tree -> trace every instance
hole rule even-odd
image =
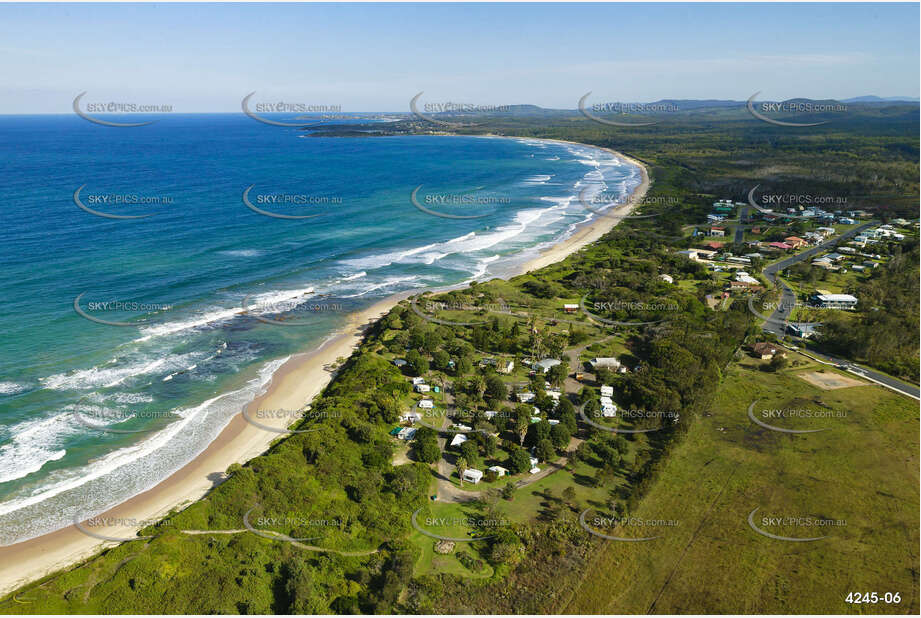
[[[563,450],[568,446],[571,436],[569,429],[562,422],[552,426],[550,433],[550,439],[556,449]]]
[[[530,425],[530,414],[519,409],[515,421],[515,430],[519,438],[519,444],[523,444]]]
[[[421,376],[428,372],[429,368],[429,362],[415,349],[409,351],[406,356],[406,361],[416,376]]]
[[[486,385],[485,392],[488,399],[497,402],[504,401],[508,395],[507,388],[500,378],[496,375],[490,375],[486,380]]]
[[[541,441],[550,438],[551,426],[546,420],[542,420],[539,422],[529,424],[524,442],[526,446],[531,447],[535,446]]]
[[[515,447],[510,453],[508,461],[511,471],[516,474],[525,472],[530,469],[530,456],[522,447]]]
[[[442,349],[438,349],[433,352],[432,357],[432,366],[439,370],[443,371],[447,369],[450,358],[449,354]]]
[[[423,427],[417,431],[414,441],[414,449],[419,460],[425,463],[435,463],[441,456],[441,451],[437,441],[437,435],[431,428]]]
[[[463,457],[459,457],[456,464],[456,469],[459,479],[461,487],[463,485],[463,477],[464,473],[467,469],[467,461]]]
[[[567,486],[562,493],[562,499],[570,508],[574,504],[576,497],[575,489],[571,486]]]
[[[463,376],[470,373],[473,369],[472,364],[469,358],[465,357],[459,357],[455,364],[455,375],[458,377]]]
[[[479,453],[476,441],[472,440],[468,440],[459,446],[462,457],[470,467],[477,467],[479,457]]]
[[[537,444],[535,452],[535,456],[541,461],[548,462],[556,458],[556,452],[552,443],[549,439],[542,439]]]

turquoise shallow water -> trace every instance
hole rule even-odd
[[[639,169],[595,148],[528,140],[463,137],[310,138],[297,130],[264,125],[237,114],[169,116],[148,127],[117,129],[95,126],[74,116],[0,116],[0,168],[8,206],[3,210],[0,278],[6,301],[0,343],[0,545],[66,526],[75,514],[92,515],[156,484],[198,454],[291,353],[319,344],[346,320],[346,315],[396,291],[456,284],[501,275],[594,216],[575,197],[582,191],[627,196],[640,181]],[[409,199],[419,185],[418,202],[442,214],[485,215],[475,219],[449,219],[421,212]],[[107,219],[79,209],[73,197],[78,187],[80,204],[105,214],[155,216],[130,220]],[[282,219],[255,213],[241,199],[248,186],[250,204],[268,212],[312,218]],[[79,308],[91,318],[128,325],[103,324],[79,315],[73,305],[79,295]]]

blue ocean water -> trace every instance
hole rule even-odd
[[[74,116],[0,116],[0,177],[7,202],[3,208],[0,281],[7,304],[0,317],[0,544],[8,544],[70,524],[74,513],[90,516],[147,489],[187,463],[206,446],[291,354],[315,347],[345,323],[348,314],[400,290],[450,285],[502,275],[593,217],[575,197],[583,190],[628,195],[641,180],[638,168],[595,148],[537,140],[441,136],[344,138],[309,137],[301,130],[265,125],[241,115],[160,115],[155,124],[136,128],[101,127]],[[436,212],[479,218],[459,219],[432,216],[415,207],[409,197],[419,185],[418,201]],[[242,201],[247,187],[250,204],[266,212],[312,218],[284,219],[258,214]],[[113,219],[91,214],[76,205],[74,192],[82,205],[100,213],[147,218]],[[126,325],[103,324],[78,314],[73,304],[92,318]]]

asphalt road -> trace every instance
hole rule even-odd
[[[782,281],[776,278],[777,273],[790,266],[805,260],[853,236],[868,228],[878,224],[878,221],[871,221],[798,254],[765,267],[763,272],[767,278],[781,289],[781,299],[778,307],[769,317],[762,327],[764,331],[773,333],[781,338],[786,332],[787,322],[795,304],[796,298],[793,290]],[[848,360],[836,357],[808,348],[809,354],[826,363],[845,367],[847,371],[857,376],[869,378],[910,397],[919,399],[919,387],[901,381],[868,368],[858,367]]]

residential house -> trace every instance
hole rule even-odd
[[[805,240],[799,237],[795,236],[785,237],[784,242],[789,245],[795,249],[802,248],[808,244]]]
[[[495,465],[490,467],[486,469],[495,473],[497,477],[501,477],[506,476],[509,472],[509,470],[501,466]]]
[[[674,282],[674,278],[667,274],[660,274],[658,278],[663,281],[669,284],[673,284]]]
[[[605,368],[612,369],[618,369],[621,365],[620,361],[613,357],[597,357],[591,359],[589,363],[593,369]]]
[[[858,303],[858,299],[852,295],[846,294],[825,294],[815,293],[810,298],[810,302],[822,308],[831,309],[854,309]]]
[[[424,399],[419,401],[418,406],[419,408],[424,409],[433,409],[434,407],[434,403],[432,400]]]
[[[711,227],[709,233],[710,236],[720,237],[724,237],[726,232],[725,228],[721,227]]]
[[[546,358],[534,363],[533,367],[537,370],[543,372],[547,372],[551,368],[562,363],[560,360],[551,358]]]
[[[779,354],[783,356],[782,348],[776,344],[768,342],[759,342],[752,345],[752,352],[755,357],[764,360],[769,360],[774,358],[774,356]]]
[[[468,468],[464,470],[462,477],[464,481],[470,482],[474,484],[478,484],[481,481],[484,474],[482,471],[472,468]]]
[[[566,313],[575,313],[579,308],[579,304],[573,304],[567,303],[563,305],[563,308]]]

